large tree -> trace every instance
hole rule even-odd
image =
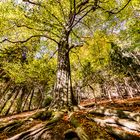
[[[0,3],[2,13],[1,16],[1,24],[2,30],[0,34],[2,46],[9,46],[12,44],[16,44],[22,46],[30,46],[30,44],[36,41],[41,46],[54,47],[58,53],[57,58],[57,67],[56,82],[54,90],[54,100],[51,106],[54,108],[60,109],[64,108],[68,108],[70,109],[73,105],[77,106],[77,102],[74,97],[74,94],[72,89],[72,85],[71,74],[69,52],[70,54],[71,49],[82,46],[84,45],[86,36],[92,37],[94,32],[99,25],[100,24],[107,26],[104,22],[112,16],[116,15],[122,12],[130,4],[131,0],[116,1],[116,0],[111,1],[91,0],[24,0],[19,2],[15,0],[11,0],[7,1],[4,1]],[[94,26],[95,22],[98,26]]]

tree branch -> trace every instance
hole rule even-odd
[[[71,29],[77,25],[84,17],[88,15],[88,12],[89,14],[92,10],[93,12],[99,7],[97,6],[98,0],[95,0],[93,5],[91,5],[91,8],[82,16],[71,26]],[[84,5],[85,7],[85,3],[86,4],[90,1],[86,0],[85,0]],[[86,8],[89,7],[88,5]],[[80,6],[82,4],[81,2]],[[83,6],[80,8],[81,9]],[[85,8],[84,9],[85,11]],[[83,9],[82,10],[83,12]],[[78,14],[79,14],[79,13],[78,12]]]
[[[33,2],[29,0],[23,0],[23,2],[27,2],[31,4],[36,5],[42,7],[54,18],[55,18],[58,23],[63,27],[64,27],[63,23],[52,13],[49,11],[47,7],[39,3]]]
[[[72,50],[70,49],[81,47],[83,47],[83,44],[75,45],[74,44],[68,49],[68,53]]]
[[[58,42],[54,39],[46,35],[33,35],[35,36],[31,36],[25,40],[20,41],[22,40],[17,41],[13,41],[8,39],[3,39],[5,40],[0,41],[0,43],[7,42],[5,41],[12,43],[23,43],[27,42],[31,39],[37,37],[44,37],[49,39],[53,41],[58,44]]]
[[[29,20],[33,20],[33,22],[39,23],[47,25],[49,25],[49,27],[52,27],[58,30],[61,30],[58,28],[61,28],[59,24],[55,23],[51,23],[50,21],[42,21],[39,19],[34,19],[33,17],[33,19],[30,17],[24,14],[25,18],[28,18]],[[42,16],[43,16],[43,15],[42,14]]]
[[[23,2],[27,2],[34,5],[41,6],[41,7],[43,6],[39,3],[33,2],[29,0],[23,0]]]
[[[78,21],[74,23],[71,27],[71,29],[75,27],[85,16],[93,10],[93,8],[90,8],[84,15],[77,20]]]
[[[48,61],[49,62],[57,52],[58,50],[57,48],[50,57]]]
[[[131,1],[132,0],[128,0],[128,1],[119,11],[115,12],[112,11],[114,10],[109,11],[100,6],[97,6],[106,12],[110,14],[118,14],[119,13],[126,8],[126,7]]]
[[[30,27],[26,25],[15,25],[18,27],[26,27],[24,28],[32,29],[38,31],[49,32],[56,36],[56,37],[60,38],[60,36],[56,34],[49,30],[45,29],[38,29],[31,27]]]

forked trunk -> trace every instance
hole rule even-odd
[[[69,55],[69,46],[67,41],[64,40],[60,42],[58,48],[58,59],[57,66],[58,64],[57,71],[57,77],[54,93],[54,102],[50,105],[54,108],[61,109],[65,108],[70,109],[73,105],[77,105],[77,101],[76,101],[74,96],[73,94],[71,78],[70,62]]]

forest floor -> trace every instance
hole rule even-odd
[[[107,99],[99,101],[98,100],[96,106],[100,106],[109,107],[113,109],[113,108],[116,109],[126,110],[136,112],[140,112],[140,97],[133,97],[135,98],[120,99],[115,99],[112,101],[110,101]],[[90,107],[91,107],[91,108],[95,106],[95,104],[94,99],[91,99],[87,100],[83,100],[80,104],[81,106]]]
[[[47,129],[43,127],[49,125],[50,121],[49,113],[44,115],[43,112],[46,112],[45,109],[40,109],[21,113],[10,116],[0,118],[0,140],[4,140],[6,139],[13,140],[17,139],[18,140],[22,139],[25,140],[31,139],[31,136],[37,135],[33,138],[35,139],[58,140],[74,140],[74,137],[78,140],[78,136],[80,137],[80,140],[92,140],[96,139],[101,140],[133,140],[140,140],[140,97],[136,97],[132,99],[119,100],[115,99],[114,101],[103,100],[99,102],[95,105],[94,100],[86,100],[82,101],[80,105],[85,107],[85,109],[76,111],[71,115],[67,115],[69,114],[65,112],[58,124],[58,121],[55,126],[51,124]],[[68,119],[73,115],[75,117],[70,120]],[[78,132],[76,133],[80,135],[75,136],[73,132]],[[86,133],[85,135],[82,131],[82,130],[83,129]],[[42,136],[37,136],[41,132]],[[80,125],[82,127],[79,131]],[[81,136],[81,132],[84,135]],[[25,137],[26,134],[29,137]],[[72,136],[67,136],[71,134]]]

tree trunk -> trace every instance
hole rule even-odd
[[[95,104],[97,104],[95,92],[92,86],[88,84],[88,85],[93,92],[94,100],[95,100]]]
[[[33,98],[34,92],[34,88],[31,92],[31,95],[29,103],[28,110],[31,110],[31,106]]]
[[[69,47],[68,42],[67,40],[63,38],[60,42],[58,46],[58,60],[57,65],[58,65],[57,69],[56,82],[54,93],[54,100],[51,105],[51,107],[58,109],[62,109],[65,108],[70,109],[71,106],[76,105],[77,105],[77,101],[75,99],[72,88],[71,75],[70,65],[69,52]]]
[[[131,98],[133,98],[133,94],[132,89],[129,84],[128,81],[128,79],[126,78],[124,78],[125,88],[128,94],[128,96],[129,94]]]

